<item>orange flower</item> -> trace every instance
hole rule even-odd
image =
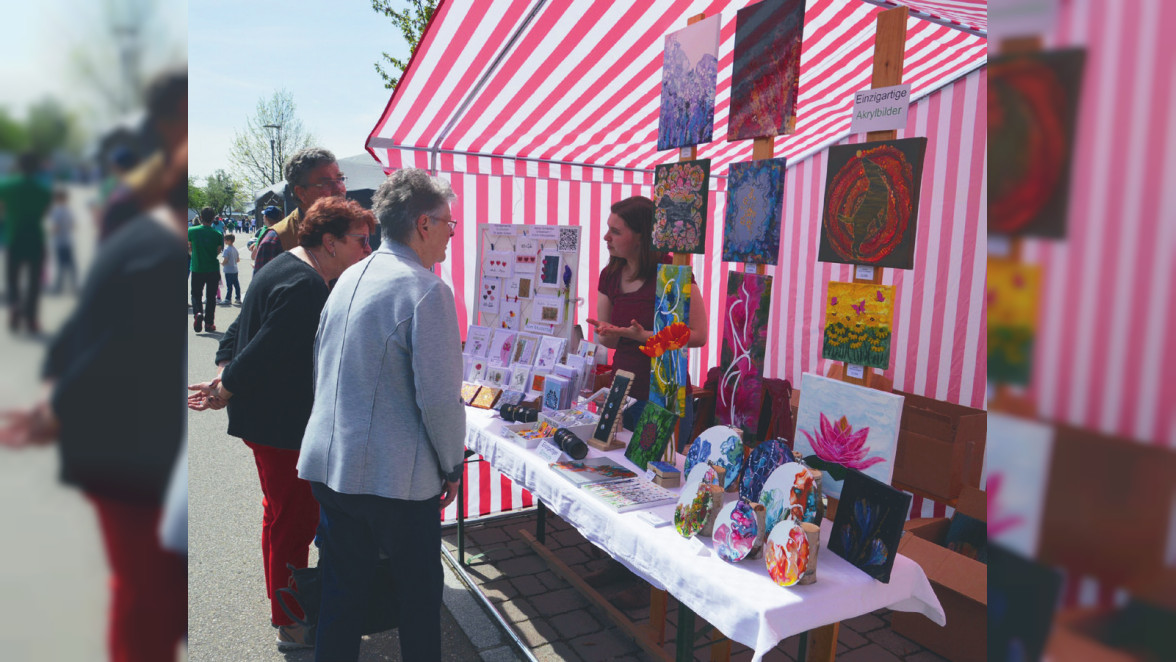
[[[638,349],[651,358],[658,358],[667,351],[676,350],[686,346],[692,333],[685,323],[675,323],[664,328],[645,342],[647,343]]]

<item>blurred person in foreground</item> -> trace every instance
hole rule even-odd
[[[311,494],[310,484],[299,478],[295,469],[314,394],[313,346],[321,312],[329,294],[329,283],[370,252],[368,238],[375,226],[375,218],[357,203],[340,198],[323,198],[309,209],[300,226],[300,246],[277,256],[270,267],[253,278],[238,319],[228,329],[217,352],[218,376],[207,383],[190,385],[189,406],[196,411],[228,406],[228,434],[242,439],[253,452],[263,493],[262,553],[267,595],[271,605],[271,623],[278,627],[278,649],[308,647],[310,635],[285,614],[273,592],[288,585],[291,576],[287,564],[301,569],[308,565],[309,550],[319,518],[318,506]]]
[[[193,328],[198,333],[202,331],[215,332],[215,305],[221,277],[218,259],[224,245],[224,236],[214,229],[212,223],[214,212],[211,207],[203,207],[200,212],[200,224],[187,230],[188,246],[190,254],[191,305],[194,317]]]
[[[138,216],[109,238],[97,252],[74,312],[50,346],[43,372],[47,394],[30,409],[5,414],[7,426],[0,428],[0,445],[17,448],[58,442],[61,481],[80,488],[96,510],[110,570],[109,659],[118,662],[154,662],[174,659],[187,627],[187,566],[185,557],[162,548],[158,534],[165,492],[181,447],[185,424],[181,403],[187,368],[185,332],[175,324],[180,309],[174,294],[182,286],[187,258],[184,239],[187,208],[187,190],[185,177],[166,197],[167,209]],[[186,164],[187,150],[182,145],[175,155]]]
[[[18,332],[22,324],[29,333],[36,334],[40,332],[39,313],[42,274],[46,252],[44,221],[52,200],[52,189],[40,178],[41,160],[37,154],[28,151],[18,158],[18,174],[0,181],[0,204],[4,209],[8,255],[6,267],[6,282],[9,310],[9,327],[12,332]],[[25,283],[21,285],[22,275]]]
[[[295,210],[264,233],[254,254],[253,270],[254,274],[278,255],[297,246],[301,220],[310,206],[320,199],[328,197],[346,197],[345,178],[340,169],[333,153],[325,149],[312,147],[301,150],[292,155],[284,169],[286,185],[293,194],[299,205]]]
[[[162,203],[167,192],[180,180],[187,181],[187,163],[174,158],[181,144],[186,148],[187,134],[187,66],[171,71],[166,71],[153,78],[146,90],[148,125],[160,143],[160,148],[126,174],[122,182],[113,189],[99,217],[99,242],[104,241],[126,222]]]
[[[455,498],[461,476],[465,429],[465,411],[459,397],[462,364],[454,295],[432,268],[443,260],[455,225],[449,205],[454,196],[448,182],[412,168],[396,171],[377,189],[373,206],[386,240],[372,256],[342,275],[323,311],[315,344],[315,396],[298,466],[299,476],[309,481],[322,511],[318,535],[323,590],[316,638],[316,659],[320,662],[358,659],[363,611],[381,550],[392,559],[398,604],[401,653],[403,660],[441,660],[440,615],[443,577],[440,556],[440,512]]]

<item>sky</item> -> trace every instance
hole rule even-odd
[[[315,144],[330,150],[340,158],[363,153],[366,138],[379,119],[391,95],[373,66],[384,51],[407,61],[408,50],[401,34],[388,19],[372,10],[370,0],[192,0],[188,15],[189,91],[189,174],[202,179],[221,167],[229,171],[228,153],[234,134],[245,127],[247,119],[254,114],[258,101],[283,88],[291,92],[305,129],[316,138]]]

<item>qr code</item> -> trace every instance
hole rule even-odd
[[[559,232],[558,249],[561,252],[575,252],[578,248],[579,234],[575,228],[560,228]]]

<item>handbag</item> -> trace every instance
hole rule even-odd
[[[285,614],[312,635],[316,630],[319,615],[322,590],[321,567],[297,568],[290,564],[286,565],[291,571],[290,587],[275,589],[275,599]],[[398,611],[391,559],[385,557],[378,560],[366,605],[362,610],[363,615],[362,634],[367,635],[382,632],[396,628],[398,624]],[[303,619],[298,618],[287,601],[292,599],[305,615]]]

